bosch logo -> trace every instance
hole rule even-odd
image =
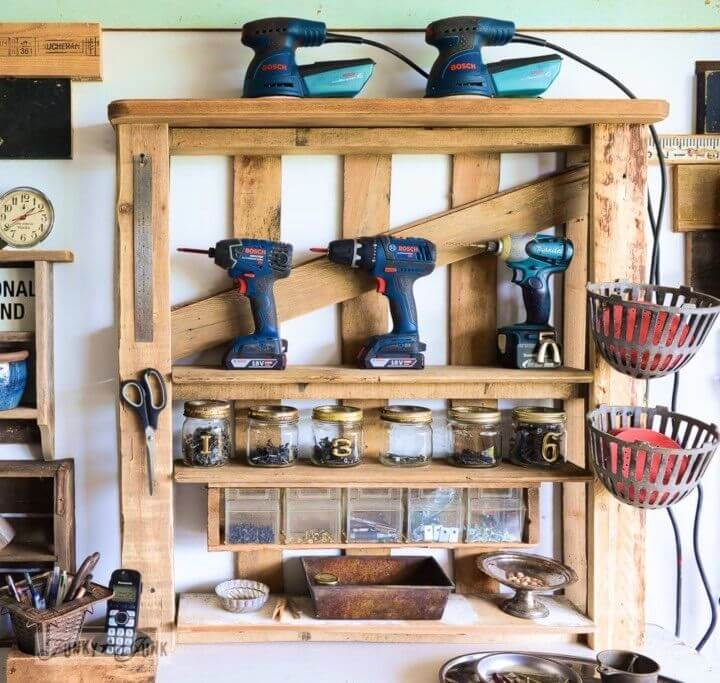
[[[477,65],[475,63],[467,62],[461,62],[450,65],[450,71],[473,71],[477,69]]]
[[[392,252],[396,251],[397,249],[396,245],[391,243],[391,244],[388,245],[388,250]]]
[[[401,245],[397,248],[400,252],[404,252],[413,253],[419,251],[419,247],[412,245]]]
[[[286,64],[280,63],[274,63],[270,64],[265,64],[261,66],[261,71],[287,71],[288,68]]]
[[[243,253],[253,255],[263,255],[265,254],[265,250],[261,248],[249,247],[244,247],[243,252]]]

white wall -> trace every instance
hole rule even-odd
[[[106,119],[106,104],[118,98],[227,97],[238,96],[249,55],[237,33],[112,32],[104,34],[104,82],[73,84],[74,161],[21,161],[0,163],[0,190],[29,183],[46,191],[56,206],[57,226],[43,247],[73,249],[77,262],[56,267],[56,329],[57,455],[76,458],[79,557],[98,549],[103,555],[96,575],[107,576],[119,563],[118,468],[116,442],[116,354],[114,258],[114,134]],[[718,59],[718,34],[650,33],[546,34],[619,76],[642,97],[664,98],[671,102],[670,118],[658,126],[663,133],[693,130],[693,71],[695,59]],[[224,158],[184,157],[172,160],[171,245],[207,246],[230,233],[230,162]],[[341,176],[337,157],[289,157],[283,163],[283,238],[295,243],[298,261],[307,256],[310,245],[324,243],[338,234],[341,207],[338,200]],[[232,572],[231,555],[205,553],[203,494],[199,487],[176,488],[176,575],[179,590],[210,586]],[[393,164],[392,224],[399,224],[445,208],[448,204],[449,167],[446,157],[395,157]],[[666,513],[648,514],[648,620],[671,626],[674,561]],[[716,422],[720,405],[717,328],[694,363],[683,373],[679,410]],[[333,363],[338,361],[336,311],[326,308],[282,326],[290,345],[291,363]],[[364,97],[419,96],[423,79],[385,54],[349,46],[329,46],[299,55],[303,62],[371,54],[379,64]],[[446,274],[441,270],[417,284],[421,331],[428,344],[428,363],[445,363]],[[227,285],[224,274],[209,263],[174,253],[172,295],[175,304]],[[707,567],[716,594],[720,588],[715,520],[720,512],[717,465],[707,473],[702,537]],[[550,92],[550,97],[615,97],[618,93],[600,78],[566,61],[559,79]],[[684,635],[694,644],[705,629],[709,612],[688,557]],[[502,187],[511,186],[555,169],[555,155],[505,156]],[[662,275],[667,284],[683,281],[682,238],[665,232],[662,242]],[[435,55],[418,33],[374,35],[428,66]],[[693,499],[678,506],[687,555],[690,550]],[[518,316],[516,292],[504,283],[502,323]],[[489,59],[533,53],[531,49],[520,46],[486,50]],[[669,383],[656,381],[652,388],[652,401],[669,405]],[[27,448],[5,446],[2,457],[31,457]],[[545,531],[550,531],[552,495],[544,494]],[[542,550],[549,553],[560,550],[548,532]],[[707,650],[720,658],[720,636],[716,635]]]

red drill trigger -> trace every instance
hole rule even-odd
[[[236,279],[236,284],[238,288],[238,290],[241,295],[245,295],[247,291],[247,283],[245,279],[241,277]]]
[[[386,284],[387,284],[384,278],[378,276],[375,278],[376,282],[376,291],[381,294],[385,294],[386,290]]]

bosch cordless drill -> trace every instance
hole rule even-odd
[[[374,336],[370,338],[361,350],[358,359],[359,366],[367,368],[420,369],[424,367],[424,351],[427,345],[419,341],[416,306],[413,291],[413,284],[418,278],[428,275],[435,269],[436,249],[432,242],[419,238],[397,238],[382,236],[335,240],[330,243],[327,251],[329,259],[335,263],[362,269],[375,278],[377,291],[388,297],[393,326],[391,333]]]
[[[353,97],[359,93],[372,75],[375,62],[370,58],[330,61],[298,66],[295,59],[296,48],[318,46],[337,39],[328,35],[324,22],[295,18],[278,17],[257,20],[245,24],[242,29],[242,43],[254,50],[255,54],[246,72],[243,95],[247,98],[282,96],[287,97]]]
[[[430,24],[426,28],[426,42],[439,50],[439,54],[431,69],[426,89],[426,97],[440,97],[470,95],[493,97],[535,97],[541,95],[554,81],[560,70],[562,58],[555,53],[535,57],[504,60],[488,64],[484,63],[481,50],[484,46],[506,45],[515,37],[515,24],[509,21],[473,16],[443,18]]]
[[[273,292],[274,280],[285,278],[290,274],[293,248],[291,244],[258,239],[226,239],[218,242],[214,248],[203,250],[182,248],[178,251],[206,254],[215,260],[215,264],[226,270],[228,274],[237,284],[239,293],[249,299],[255,328],[253,334],[235,338],[224,358],[224,366],[229,369],[285,369],[286,362],[287,341],[279,338],[277,316]]]
[[[553,274],[563,272],[569,267],[573,254],[573,245],[570,240],[556,236],[536,234],[523,234],[505,237],[500,241],[487,242],[483,246],[486,252],[498,254],[513,271],[512,281],[521,287],[527,318],[525,322],[503,327],[498,330],[498,358],[503,367],[518,368],[553,368],[561,365],[561,355],[554,328],[549,323],[551,308],[551,295],[548,278]]]

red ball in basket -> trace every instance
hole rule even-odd
[[[649,468],[648,479],[650,483],[658,483],[658,477],[662,473],[662,484],[667,485],[670,481],[675,465],[677,456],[671,455],[667,460],[664,467],[664,472],[660,472],[662,464],[662,454],[652,450],[652,446],[659,449],[681,449],[681,445],[673,439],[657,431],[644,428],[626,428],[611,429],[610,434],[620,440],[635,444],[646,444],[651,448],[647,450],[638,450],[636,460],[632,464],[632,449],[621,447],[621,454],[622,462],[618,463],[618,444],[610,442],[611,471],[616,472],[620,469],[624,478],[633,480],[640,484],[642,480],[644,471],[649,458]],[[685,472],[689,464],[689,458],[686,454],[682,459],[676,476],[679,480]],[[619,482],[617,486],[619,494],[624,495],[624,484]],[[640,502],[644,502],[644,491],[640,490]]]

